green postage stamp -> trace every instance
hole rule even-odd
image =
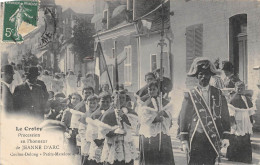
[[[4,12],[3,33],[3,37],[2,37],[4,42],[19,42],[23,41],[23,36],[27,34],[31,31],[37,27],[38,15],[38,5],[39,5],[38,1],[8,1],[4,3]]]

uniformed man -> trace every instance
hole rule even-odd
[[[182,141],[183,147],[187,154],[187,159],[189,164],[215,164],[216,158],[220,156],[221,142],[222,140],[222,145],[228,145],[228,140],[227,140],[230,130],[229,114],[226,99],[222,94],[221,90],[209,85],[209,83],[211,76],[216,74],[216,70],[214,65],[210,61],[210,60],[204,57],[199,57],[194,60],[189,71],[188,76],[192,77],[196,77],[198,80],[198,85],[186,92],[182,105],[179,118],[180,133],[180,137]]]

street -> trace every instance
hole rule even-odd
[[[176,138],[177,129],[173,124],[173,126],[170,132],[171,137],[172,141],[173,151],[175,163],[177,165],[183,165],[187,164],[186,156],[184,152],[181,149],[181,145],[180,141]],[[253,161],[251,165],[256,165],[260,164],[259,160],[260,156],[260,133],[256,133],[252,136],[251,140],[252,142],[253,156]],[[246,165],[246,163],[242,163],[230,161],[229,162],[226,158],[222,157],[220,162],[219,165]],[[138,147],[138,142],[139,138],[138,136],[134,136],[136,146]],[[135,165],[137,165],[139,164],[139,160],[135,160]],[[218,164],[217,161],[216,164]],[[176,122],[175,125],[177,124]]]

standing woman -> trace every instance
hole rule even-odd
[[[159,108],[160,104],[159,105],[160,100],[159,96],[158,81],[153,81],[148,84],[148,90],[149,98],[140,102],[140,108],[138,111],[139,120],[141,125],[139,135],[140,133],[140,165],[175,165],[174,160],[172,148],[171,139],[168,133],[171,126],[172,118],[171,114],[172,108],[171,104],[166,99],[162,99],[162,109]]]

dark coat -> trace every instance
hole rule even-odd
[[[216,117],[216,120],[215,120],[218,131],[222,139],[223,138],[228,138],[228,137],[230,130],[230,118],[226,99],[220,90],[212,86],[211,85],[209,89],[210,91],[210,108],[213,115],[213,109],[215,110],[215,114],[221,117]],[[182,140],[187,140],[189,141],[194,131],[196,131],[195,129],[198,118],[197,114],[196,113],[190,96],[189,93],[185,93],[184,99],[182,104],[182,108],[179,115],[180,138]],[[214,106],[213,102],[215,102]]]
[[[44,118],[45,103],[46,103],[44,99],[44,91],[43,91],[41,86],[37,84],[32,87],[32,90],[30,90],[29,86],[25,81],[23,84],[16,86],[13,96],[14,96],[14,109],[16,113],[19,113],[35,117]]]
[[[13,112],[13,96],[8,86],[2,82],[1,83],[1,89],[0,98],[2,101],[3,107],[2,107],[5,112],[8,113]]]
[[[49,96],[48,93],[45,83],[42,81],[37,79],[37,82],[36,83],[40,85],[42,88],[45,102],[46,101],[47,102]]]

